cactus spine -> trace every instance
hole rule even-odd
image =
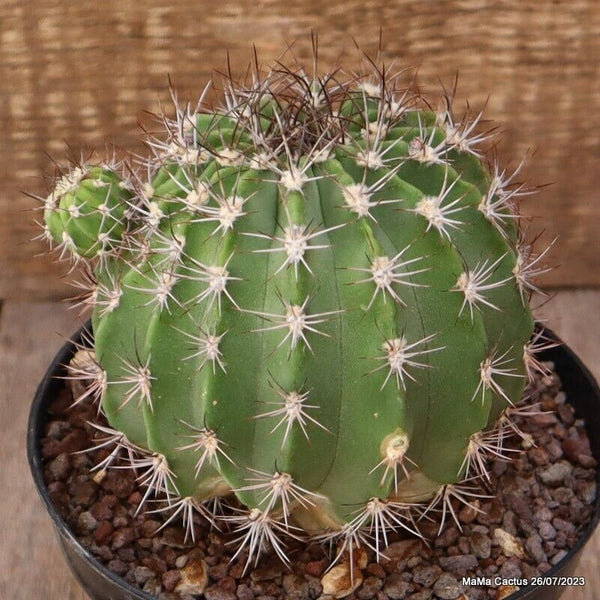
[[[267,539],[285,559],[277,535],[304,531],[320,539],[341,537],[352,543],[377,528],[414,527],[412,506],[440,502],[445,511],[453,497],[469,502],[471,477],[485,477],[486,456],[502,454],[502,440],[510,429],[510,413],[521,398],[529,369],[535,367],[532,318],[528,299],[541,259],[523,245],[513,202],[525,191],[506,172],[488,165],[479,146],[488,135],[474,133],[481,115],[456,121],[449,96],[439,111],[433,111],[414,90],[401,88],[396,77],[376,71],[342,85],[334,77],[312,78],[299,68],[275,70],[248,86],[228,83],[224,108],[177,109],[175,120],[164,117],[165,137],[148,140],[152,155],[138,172],[114,162],[97,166],[81,165],[62,177],[45,202],[45,236],[88,266],[89,296],[82,300],[93,307],[94,354],[77,372],[90,380],[111,428],[101,430],[120,448],[129,448],[132,464],[146,469],[147,498],[162,492],[191,528],[191,510],[207,511],[207,501],[233,494],[248,511],[231,517],[253,556]]]

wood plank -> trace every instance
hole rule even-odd
[[[39,499],[29,472],[25,450],[26,427],[31,398],[50,361],[65,340],[58,333],[68,336],[79,326],[74,311],[68,311],[64,303],[6,303],[0,315],[0,409],[2,416],[0,423],[0,455],[2,459],[0,478],[3,500],[0,504],[0,521],[3,525],[2,536],[3,549],[0,553],[0,598],[15,600],[49,599],[82,600],[88,599],[71,575],[58,546],[50,520]]]
[[[67,600],[85,600],[85,596],[71,576],[60,554],[49,519],[41,505],[29,476],[24,447],[27,416],[31,397],[50,360],[63,342],[57,332],[68,337],[78,326],[77,316],[62,303],[22,303],[6,302],[0,315],[0,410],[3,418],[0,422],[0,455],[4,461],[0,473],[0,486],[4,496],[0,508],[0,522],[13,524],[4,528],[2,542],[7,550],[0,553],[0,597],[21,600],[44,598]],[[600,358],[597,341],[600,337],[600,320],[590,317],[600,314],[600,291],[561,291],[541,312],[551,326],[582,358],[596,376],[600,378]],[[587,580],[586,587],[566,590],[564,600],[595,600],[600,586],[600,530],[587,546],[578,570]]]
[[[538,318],[542,320],[562,338],[579,355],[596,378],[600,379],[600,317],[600,291],[592,290],[563,290],[558,292],[536,311]],[[534,301],[534,305],[539,303]]]
[[[56,276],[64,271],[46,259],[31,259],[44,246],[26,241],[33,236],[31,201],[18,193],[19,188],[43,195],[45,188],[39,177],[53,169],[46,152],[61,161],[69,143],[74,149],[104,148],[105,139],[123,148],[140,149],[136,123],[145,110],[158,110],[158,98],[168,103],[167,74],[171,74],[183,97],[197,97],[214,68],[225,68],[225,50],[229,50],[234,73],[242,72],[248,62],[251,44],[255,44],[262,62],[269,63],[294,39],[294,51],[303,60],[310,60],[310,28],[320,33],[322,64],[330,64],[342,54],[346,67],[356,67],[357,55],[351,51],[354,37],[369,52],[375,52],[380,27],[384,27],[382,58],[399,66],[420,65],[420,80],[427,89],[438,89],[437,76],[450,84],[456,71],[460,71],[459,99],[469,98],[476,108],[489,99],[486,115],[504,125],[505,135],[499,153],[517,162],[527,149],[538,149],[526,174],[535,184],[554,183],[524,205],[524,214],[541,216],[537,228],[547,230],[549,238],[560,235],[552,260],[564,266],[546,277],[547,285],[600,285],[596,242],[600,203],[593,201],[600,182],[597,166],[600,144],[595,125],[600,121],[600,61],[590,59],[600,54],[600,3],[590,0],[504,0],[500,2],[416,2],[412,0],[307,0],[300,2],[267,0],[179,3],[155,0],[138,3],[105,0],[98,11],[90,3],[59,0],[33,0],[29,2],[1,2],[0,89],[0,176],[5,190],[0,228],[0,298],[52,298],[66,295],[67,289]]]

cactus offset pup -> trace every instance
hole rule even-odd
[[[389,529],[418,530],[418,516],[435,508],[454,518],[453,499],[467,503],[480,493],[476,480],[486,480],[486,459],[505,455],[502,442],[512,431],[511,415],[537,362],[529,298],[541,261],[522,240],[514,203],[524,191],[511,174],[487,162],[480,145],[490,134],[474,132],[482,115],[453,116],[450,94],[435,112],[412,87],[401,88],[398,77],[375,70],[342,84],[334,76],[312,77],[299,68],[277,69],[247,85],[227,83],[223,108],[177,108],[174,120],[163,116],[164,136],[148,139],[151,157],[137,165],[112,161],[93,165],[83,162],[61,176],[44,203],[44,236],[84,269],[82,304],[93,307],[93,350],[77,354],[70,376],[89,382],[82,398],[95,398],[111,427],[99,426],[99,443],[112,449],[102,467],[128,463],[142,474],[146,500],[165,496],[165,509],[182,518],[193,536],[193,512],[232,523],[252,562],[269,543],[285,561],[284,535],[339,541],[343,550],[364,542],[379,551]],[[238,501],[223,516],[211,513],[215,500],[234,495]]]

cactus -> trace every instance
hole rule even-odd
[[[539,368],[529,299],[542,259],[523,240],[514,203],[529,190],[488,159],[481,147],[494,131],[480,132],[480,114],[455,118],[450,92],[435,111],[413,87],[401,88],[400,77],[377,69],[341,84],[333,74],[319,79],[296,67],[275,70],[247,85],[227,82],[224,107],[177,107],[175,119],[162,116],[165,135],[147,140],[152,156],[137,167],[114,160],[98,165],[80,164],[60,178],[53,192],[44,200],[45,236],[85,267],[83,305],[93,307],[93,347],[72,368],[71,376],[90,381],[83,397],[97,399],[110,427],[97,425],[102,445],[114,448],[101,467],[128,460],[140,472],[146,499],[166,494],[168,508],[183,519],[192,535],[194,510],[212,519],[211,502],[234,495],[237,503],[223,519],[232,522],[252,561],[268,543],[286,560],[282,534],[340,541],[343,548],[386,539],[386,530],[400,528],[418,533],[418,515],[437,507],[445,518],[455,516],[453,501],[470,502],[481,493],[475,481],[487,478],[487,458],[507,456],[502,441],[515,429],[510,422],[532,369]]]

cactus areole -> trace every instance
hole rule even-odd
[[[44,202],[45,236],[84,268],[82,304],[93,307],[93,350],[77,356],[70,372],[90,385],[84,396],[96,398],[111,427],[99,427],[101,443],[113,449],[103,466],[130,461],[146,488],[144,501],[165,493],[169,509],[190,526],[194,510],[215,519],[210,510],[216,499],[236,495],[235,505],[223,518],[234,522],[242,545],[256,556],[268,541],[283,556],[284,534],[357,543],[398,527],[415,530],[418,511],[436,507],[454,516],[452,500],[467,502],[479,493],[473,481],[486,477],[486,458],[503,455],[502,444],[536,358],[529,297],[541,257],[523,243],[514,204],[524,188],[486,156],[480,146],[491,133],[481,131],[480,115],[454,116],[449,93],[435,110],[411,87],[401,88],[398,77],[375,70],[342,84],[333,76],[312,77],[299,68],[275,70],[247,85],[227,83],[224,107],[177,107],[175,118],[162,117],[164,135],[147,139],[151,157],[138,166],[116,160],[92,165],[84,161],[61,176]]]

